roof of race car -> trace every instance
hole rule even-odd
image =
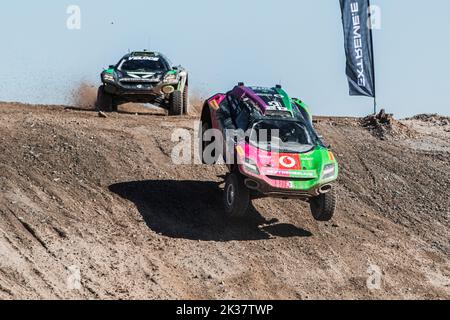
[[[158,57],[162,55],[158,52],[146,51],[133,51],[135,52],[131,52],[125,55],[124,58],[131,57]]]
[[[272,88],[262,87],[248,87],[240,85],[235,87],[231,92],[234,97],[240,100],[246,98],[251,99],[257,106],[263,115],[268,116],[272,115],[287,116],[293,117],[292,110],[292,105],[291,100],[287,93],[279,87]]]
[[[127,54],[122,57],[117,65],[120,65],[123,61],[132,60],[144,60],[161,61],[166,65],[168,69],[172,69],[172,63],[170,59],[169,59],[164,55],[158,52],[152,51],[134,51]]]
[[[160,60],[160,59],[164,60],[169,64],[170,64],[170,60],[162,54],[158,52],[148,51],[135,51],[127,54],[123,56],[121,60],[147,60],[145,59],[152,60]]]

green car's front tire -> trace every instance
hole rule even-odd
[[[188,86],[186,85],[183,92],[183,112],[184,114],[188,114],[189,112],[189,95]]]
[[[316,197],[312,198],[310,202],[310,206],[311,212],[315,220],[323,222],[330,221],[333,217],[335,211],[337,200],[336,191],[333,189],[328,192],[329,193],[322,194]]]
[[[113,96],[107,93],[103,85],[99,87],[97,96],[96,107],[98,111],[109,112],[117,111],[117,106],[114,102]]]
[[[244,179],[241,174],[234,172],[227,175],[226,179],[224,192],[223,196],[223,200],[226,214],[232,218],[239,218],[244,217],[250,204],[250,192],[248,188],[244,185]]]
[[[176,90],[171,94],[170,98],[169,111],[169,115],[175,116],[179,116],[183,114],[183,95],[181,91],[180,90]]]

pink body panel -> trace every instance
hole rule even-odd
[[[291,154],[268,152],[257,148],[246,143],[243,143],[238,146],[245,152],[245,158],[251,159],[256,162],[260,172],[260,175],[254,175],[248,172],[245,173],[261,180],[262,180],[269,185],[278,189],[288,189],[293,188],[289,180],[274,180],[269,178],[269,176],[285,177],[287,178],[291,177],[291,172],[294,170],[301,170],[301,163],[299,154]]]

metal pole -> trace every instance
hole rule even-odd
[[[377,112],[376,90],[376,85],[375,68],[375,64],[374,59],[375,61],[374,50],[372,22],[372,16],[371,5],[370,0],[368,0],[369,9],[369,13],[368,13],[370,24],[369,23],[370,35],[371,50],[372,60],[373,82],[374,106],[374,114],[378,113]]]
[[[373,101],[373,109],[374,115],[376,115],[377,109],[377,105],[376,96],[374,96]]]

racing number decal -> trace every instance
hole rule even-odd
[[[280,102],[276,101],[270,101],[268,102],[268,106],[269,106],[271,110],[281,110],[285,109]]]

